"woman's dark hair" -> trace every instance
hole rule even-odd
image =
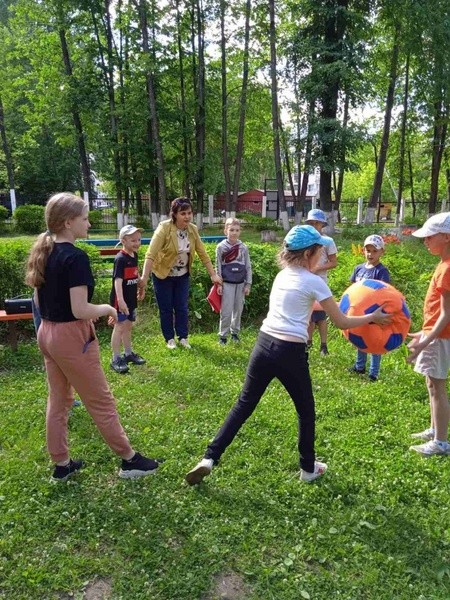
[[[178,212],[190,209],[192,210],[192,204],[190,199],[186,197],[180,197],[175,199],[171,202],[171,206],[169,215],[173,222],[176,223],[176,215]]]

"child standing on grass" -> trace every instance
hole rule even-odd
[[[447,390],[447,380],[450,367],[450,212],[435,214],[427,220],[423,226],[411,235],[424,239],[425,245],[431,254],[441,258],[434,272],[425,298],[423,310],[424,319],[422,331],[409,335],[413,338],[408,347],[411,352],[407,360],[415,365],[415,371],[425,376],[430,402],[431,422],[430,427],[419,433],[412,434],[412,437],[426,442],[419,445],[414,445],[410,448],[425,457],[436,455],[450,455],[450,445],[448,439],[448,428],[450,417],[450,408]]]
[[[117,311],[118,319],[114,326],[111,338],[111,344],[113,356],[110,365],[112,369],[118,373],[123,374],[129,371],[128,363],[139,365],[145,364],[145,359],[133,351],[131,336],[132,328],[136,320],[137,302],[143,295],[144,289],[138,293],[138,282],[139,278],[138,267],[138,252],[141,242],[142,229],[129,224],[120,229],[119,239],[122,244],[122,249],[116,256],[114,261],[113,280],[110,298],[110,303]],[[124,356],[120,352],[122,344],[124,349]]]
[[[209,445],[203,459],[185,476],[189,485],[198,484],[208,475],[256,407],[270,382],[276,377],[284,386],[296,408],[299,426],[298,447],[300,455],[300,479],[309,483],[325,473],[327,465],[315,459],[315,407],[309,370],[307,349],[308,329],[312,307],[315,301],[319,301],[335,325],[341,329],[356,327],[370,322],[388,323],[391,317],[382,313],[382,307],[369,315],[348,318],[341,312],[326,283],[314,273],[321,256],[322,246],[329,243],[313,226],[305,225],[292,228],[285,237],[284,246],[279,255],[279,263],[282,269],[275,278],[270,295],[269,312],[263,323],[248,365],[244,385],[239,397],[213,441]]]
[[[365,239],[363,248],[366,261],[356,266],[350,278],[351,282],[354,283],[366,279],[380,280],[390,284],[390,275],[387,267],[379,261],[384,253],[385,244],[382,237],[378,235],[370,235]],[[358,349],[355,364],[348,370],[359,375],[366,373],[366,364],[368,354]],[[381,359],[381,355],[375,354],[371,354],[369,373],[369,380],[373,382],[377,381],[379,375]]]
[[[312,340],[314,329],[317,327],[320,337],[320,354],[324,356],[329,354],[327,343],[328,326],[326,313],[318,302],[316,302],[312,311],[310,323],[308,327],[308,348],[312,347],[313,340]],[[328,271],[337,266],[337,248],[332,237],[324,236],[329,240],[328,245],[322,247],[320,259],[314,272],[323,279],[326,284],[328,281]],[[308,212],[306,220],[306,224],[313,226],[322,236],[323,229],[328,225],[325,213],[320,209],[313,209]]]
[[[252,282],[252,271],[248,248],[239,238],[241,233],[240,222],[234,218],[228,218],[225,223],[224,232],[227,238],[218,244],[216,248],[216,272],[223,280],[223,284],[218,286],[218,294],[222,296],[221,304],[219,334],[219,342],[222,346],[227,343],[229,333],[231,333],[231,340],[239,343],[239,336],[241,320],[245,297],[249,295]]]
[[[87,254],[74,245],[76,239],[86,238],[90,225],[88,218],[89,207],[83,199],[73,194],[65,192],[52,196],[46,205],[45,214],[47,230],[38,237],[31,251],[27,264],[26,283],[34,288],[34,299],[40,311],[42,319],[38,332],[38,345],[44,357],[49,389],[46,418],[47,448],[55,465],[52,480],[56,482],[65,481],[84,466],[83,461],[70,458],[68,446],[68,418],[73,397],[72,387],[76,390],[104,439],[111,449],[123,459],[118,477],[126,479],[140,477],[154,473],[158,467],[158,461],[143,456],[133,450],[119,420],[115,400],[110,391],[100,362],[99,343],[95,333],[93,322],[104,316],[117,320],[117,310],[108,304],[95,305],[90,302],[94,291],[94,281]]]

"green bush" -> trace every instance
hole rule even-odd
[[[5,223],[8,217],[8,211],[4,206],[0,206],[0,233],[2,233],[6,230]]]
[[[256,215],[252,213],[237,213],[237,218],[250,225],[258,231],[269,230],[279,231],[283,229],[277,224],[275,220],[268,217],[263,217]]]
[[[17,207],[13,214],[13,218],[15,224],[15,228],[18,232],[28,234],[38,234],[44,231],[46,226],[44,217],[45,209],[43,206],[35,205],[25,205]]]
[[[90,222],[93,229],[98,229],[100,225],[101,225],[103,221],[103,217],[102,212],[101,210],[93,210],[89,211],[89,222]]]
[[[0,240],[0,281],[2,282],[0,288],[0,304],[3,309],[5,299],[24,294],[31,296],[31,289],[25,285],[24,281],[26,262],[32,243],[31,241],[13,240],[5,240]]]

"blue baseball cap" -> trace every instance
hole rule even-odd
[[[325,213],[320,209],[311,209],[308,213],[305,222],[307,223],[311,221],[316,221],[321,222],[327,224],[327,219]]]
[[[284,245],[287,250],[293,251],[307,248],[315,244],[328,245],[332,242],[333,239],[322,236],[312,225],[296,225],[287,234],[284,239]]]

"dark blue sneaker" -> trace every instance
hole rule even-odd
[[[154,474],[157,470],[159,466],[159,462],[154,459],[148,458],[136,452],[133,458],[127,461],[127,460],[122,459],[121,468],[119,472],[119,477],[126,479],[135,479],[149,475]]]
[[[132,352],[129,354],[125,354],[124,357],[126,363],[131,363],[137,365],[142,365],[146,363],[146,360],[138,354],[136,353]]]
[[[231,340],[234,342],[240,342],[240,338],[239,338],[238,334],[231,334]]]
[[[63,466],[55,465],[54,471],[51,477],[51,481],[56,482],[65,482],[73,475],[82,468],[84,467],[84,462],[81,460],[74,460],[70,459],[69,465]]]

